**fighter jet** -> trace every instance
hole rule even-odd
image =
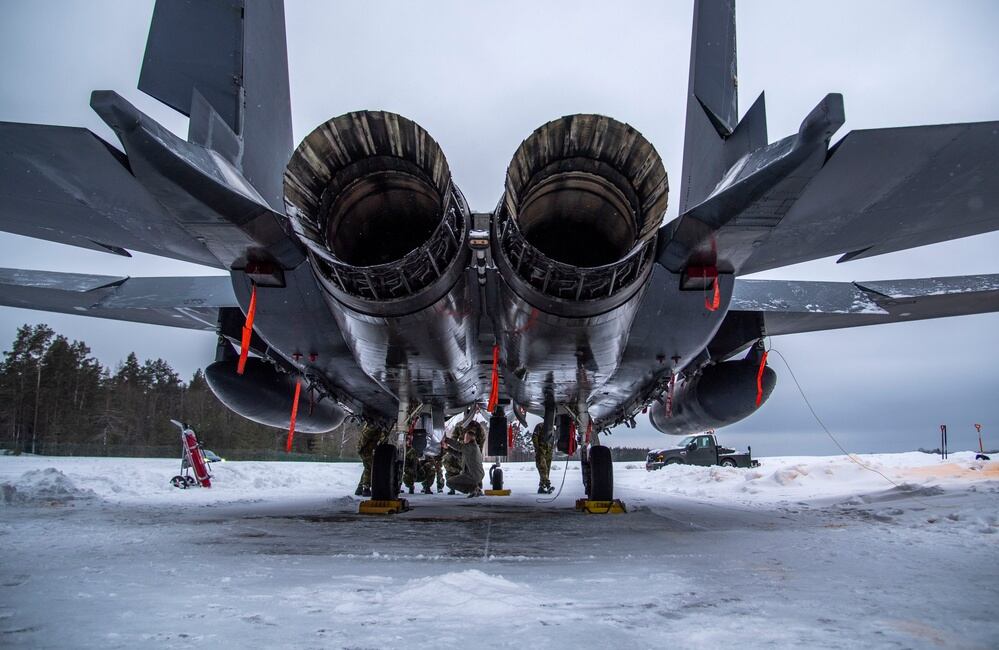
[[[455,183],[445,153],[424,128],[399,114],[365,110],[332,117],[295,146],[292,136],[284,12],[281,0],[157,0],[138,84],[141,90],[190,118],[187,140],[180,139],[112,91],[94,91],[90,105],[117,135],[121,150],[82,128],[0,122],[0,228],[8,232],[120,255],[136,251],[227,270],[230,276],[136,278],[0,269],[0,304],[216,332],[220,344],[205,377],[222,403],[250,420],[307,434],[329,431],[349,417],[396,434],[374,454],[373,499],[393,499],[407,431],[440,433],[448,416],[484,414],[489,420],[488,454],[505,456],[511,423],[537,415],[560,450],[581,456],[586,492],[593,501],[613,500],[612,456],[600,436],[648,411],[654,427],[667,434],[686,435],[735,423],[760,409],[776,385],[763,340],[773,335],[999,311],[999,275],[853,282],[750,281],[739,276],[834,255],[859,259],[999,229],[999,122],[860,130],[829,144],[845,120],[842,96],[827,94],[802,121],[798,133],[770,142],[762,96],[738,118],[734,1],[700,0],[695,5],[678,218],[663,224],[670,187],[656,148],[635,129],[608,116],[580,114],[556,118],[527,135],[507,168],[503,195],[493,210],[473,210]]]

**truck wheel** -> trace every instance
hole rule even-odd
[[[396,471],[396,446],[384,443],[378,445],[375,450],[372,462],[371,477],[371,499],[376,500],[392,500],[397,498],[398,494]]]
[[[606,446],[598,445],[590,448],[589,453],[590,477],[590,485],[589,498],[594,501],[613,501],[613,469],[611,451]]]
[[[673,457],[675,458],[669,458],[665,461],[664,465],[673,465],[682,464],[682,461],[680,459]]]
[[[736,462],[733,459],[727,458],[721,461],[720,465],[724,467],[735,467],[737,466]]]

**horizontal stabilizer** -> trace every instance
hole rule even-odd
[[[216,267],[221,265],[204,245],[181,228],[132,174],[124,155],[86,129],[0,122],[0,230],[12,233],[85,248],[124,255],[130,250]]]
[[[999,229],[999,122],[989,122],[855,131],[848,134],[829,153],[828,159],[778,224],[754,237],[752,253],[739,272],[746,274],[834,255],[845,255],[840,261],[858,259],[983,233]]]
[[[935,278],[862,282],[824,282],[736,279],[730,307],[732,313],[746,312],[755,313],[762,319],[763,335],[777,335],[944,317],[994,312],[999,311],[999,274]]]
[[[238,307],[229,276],[173,277],[142,277],[136,278],[12,269],[0,269],[0,305],[20,308],[209,331],[216,331],[219,308]]]

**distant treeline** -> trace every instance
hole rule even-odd
[[[227,457],[268,457],[284,446],[286,432],[250,422],[225,408],[211,392],[200,368],[186,384],[164,359],[139,361],[133,352],[113,370],[100,364],[83,341],[71,341],[44,324],[20,326],[0,366],[0,443],[12,451],[57,455],[179,456],[180,440],[178,428],[169,422],[174,419],[190,423],[206,446]],[[356,425],[348,423],[333,433],[322,436],[299,436],[295,451],[321,454],[333,459],[341,456],[354,458]]]
[[[356,441],[360,426],[350,420],[328,434],[296,436],[294,454],[283,453],[287,432],[255,424],[228,410],[212,393],[200,368],[186,384],[164,359],[139,361],[133,352],[112,371],[93,358],[87,344],[56,334],[49,326],[44,324],[20,326],[0,365],[0,447],[13,451],[52,455],[121,456],[180,456],[179,429],[170,423],[171,418],[191,424],[205,446],[230,459],[356,460]],[[517,434],[509,460],[534,460],[528,430]],[[612,449],[614,460],[644,460],[648,449],[620,448]]]

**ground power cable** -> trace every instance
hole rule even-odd
[[[560,495],[564,485],[568,469],[569,462],[572,458],[567,456],[564,462],[565,463],[562,480],[556,493],[549,498],[535,498],[536,503],[550,503],[555,501]]]
[[[783,354],[775,348],[771,347],[768,352],[776,353],[781,359],[793,380],[804,402],[814,419],[829,438],[840,451],[852,462],[859,466],[880,476],[886,481],[903,492],[909,491],[903,485],[899,484],[877,469],[859,460],[855,455],[848,451],[843,446],[827,427],[818,415],[808,399],[801,385]],[[923,501],[917,497],[913,496],[914,500],[918,501],[925,506],[929,506],[928,502]]]

